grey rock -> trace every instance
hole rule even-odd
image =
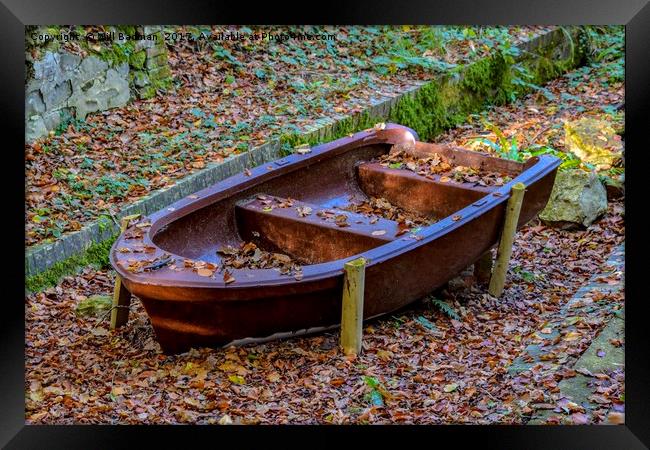
[[[98,79],[93,80],[92,84],[86,89],[75,90],[68,102],[68,106],[76,108],[76,116],[80,118],[84,118],[90,113],[124,105],[128,102],[130,95],[128,81],[120,76],[117,71],[113,69],[109,69],[104,80]]]
[[[70,81],[66,80],[58,84],[49,83],[45,83],[41,89],[43,97],[47,110],[54,110],[61,106],[65,105],[72,92]]]
[[[136,72],[134,76],[134,77],[133,81],[136,87],[143,87],[149,84],[150,82],[148,76],[143,72]]]
[[[68,53],[62,53],[60,59],[60,65],[61,69],[64,73],[68,73],[75,70],[79,65],[81,61],[81,57],[80,56]]]
[[[548,224],[563,226],[580,225],[587,227],[591,224],[607,210],[607,195],[606,190],[595,173],[590,173],[580,170],[569,170],[558,172],[549,201],[545,208],[539,215],[540,219]]]
[[[84,59],[79,66],[78,69],[72,78],[72,82],[73,88],[82,86],[87,82],[104,74],[108,67],[108,63],[94,56],[91,56]]]
[[[47,130],[52,130],[56,128],[62,121],[61,110],[55,110],[53,111],[49,111],[42,116],[45,126]]]
[[[28,120],[31,116],[40,114],[45,111],[45,104],[39,91],[37,90],[31,92],[26,95],[25,102],[25,116]]]
[[[119,76],[126,79],[129,73],[129,65],[126,61],[115,68]]]
[[[106,99],[99,96],[99,92],[101,91],[101,82],[98,80],[94,80],[91,86],[84,90],[82,89],[75,91],[68,101],[68,106],[75,108],[76,113],[76,117],[83,119],[90,113],[106,109],[107,107]]]
[[[31,93],[31,92],[40,90],[41,84],[42,86],[41,80],[33,79],[31,79],[27,81],[25,92],[26,90],[26,93]]]
[[[111,95],[108,99],[108,104],[109,108],[124,106],[128,101],[130,97],[129,83],[125,77],[122,77],[116,70],[110,69],[107,71],[105,85],[108,95]],[[114,96],[110,94],[114,92]]]
[[[57,84],[58,84],[65,80],[65,76],[60,67],[60,56],[58,53],[46,52],[45,56],[39,61],[34,62],[34,79]]]
[[[43,119],[41,116],[35,115],[28,120],[25,125],[25,142],[32,142],[37,139],[48,134],[48,131],[46,127]]]
[[[124,105],[129,101],[130,95],[128,79],[130,69],[127,62],[110,69],[108,63],[94,56],[84,58],[70,53],[57,53],[47,52],[41,60],[34,62],[34,72],[33,79],[27,81],[25,101],[25,119],[26,127],[25,138],[28,142],[45,135],[51,130],[55,128],[75,111],[77,117],[84,118],[90,113]]]

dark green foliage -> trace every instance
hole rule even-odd
[[[44,272],[30,276],[25,279],[25,288],[31,292],[37,292],[56,285],[63,277],[76,273],[81,267],[92,266],[99,268],[109,268],[109,252],[111,247],[117,236],[112,237],[112,238],[102,242],[93,244],[82,254],[73,256],[62,261],[58,262]]]
[[[588,26],[584,27],[581,37],[581,43],[585,50],[587,60],[588,64],[597,69],[597,75],[607,78],[610,83],[619,82],[624,82],[625,46],[625,27],[618,25],[613,26]]]
[[[417,132],[421,140],[427,141],[443,131],[449,124],[446,116],[446,112],[440,95],[439,88],[436,82],[431,82],[421,88],[416,94],[403,97],[391,111],[389,117],[389,121],[408,126]]]
[[[456,320],[460,320],[460,317],[455,309],[446,302],[442,300],[435,297],[430,296],[425,301],[434,306],[450,318]]]

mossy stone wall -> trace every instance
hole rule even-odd
[[[27,27],[26,32],[26,97],[25,120],[26,130],[25,139],[29,142],[46,135],[72,118],[84,119],[87,114],[125,105],[131,98],[151,98],[159,91],[166,91],[172,87],[172,74],[168,64],[168,56],[161,27],[149,27],[120,26],[105,27],[110,39],[98,41],[88,40],[86,30],[80,27],[72,32],[69,27]],[[64,49],[60,40],[41,41],[33,36],[53,36],[76,33],[82,38],[74,41],[75,53]],[[128,36],[144,36],[150,39],[119,40],[119,33]]]

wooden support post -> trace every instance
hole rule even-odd
[[[362,341],[362,329],[366,259],[360,258],[344,264],[344,280],[342,304],[340,345],[345,355],[356,355],[360,353]]]
[[[120,276],[116,274],[111,315],[110,330],[125,325],[128,321],[131,294],[123,285]],[[141,215],[137,214],[123,217],[120,226],[121,234],[128,228],[130,221],[139,217]]]
[[[488,249],[474,264],[474,275],[478,283],[486,283],[490,280],[493,264],[492,253]]]
[[[490,280],[489,291],[490,295],[498,297],[503,293],[505,282],[505,278],[509,262],[512,252],[512,247],[516,231],[525,190],[525,185],[522,183],[516,183],[511,190],[511,194],[506,207],[505,218],[502,231],[497,254],[496,263]]]

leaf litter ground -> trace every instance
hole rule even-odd
[[[111,272],[86,269],[76,277],[68,277],[58,286],[26,298],[26,406],[28,423],[212,423],[233,421],[251,423],[524,423],[537,408],[556,407],[558,381],[576,374],[569,368],[611,316],[623,306],[623,294],[598,294],[607,307],[585,313],[578,328],[563,335],[542,362],[519,374],[509,374],[508,367],[552,320],[561,320],[560,308],[591,275],[601,270],[610,250],[625,238],[620,203],[612,203],[606,216],[586,231],[571,232],[552,229],[536,223],[529,224],[518,234],[506,291],[500,301],[487,296],[485,286],[457,283],[437,295],[458,313],[458,320],[449,318],[426,299],[388,317],[365,324],[363,355],[351,360],[338,353],[336,332],[257,345],[219,349],[200,348],[177,356],[162,355],[147,317],[138,299],[133,301],[129,325],[115,332],[109,331],[107,317],[89,318],[75,315],[76,304],[94,294],[110,294],[113,282]],[[601,395],[604,408],[621,407],[622,379],[612,376],[608,389]],[[610,281],[619,282],[620,273],[613,273]],[[604,421],[604,411],[593,420]]]

